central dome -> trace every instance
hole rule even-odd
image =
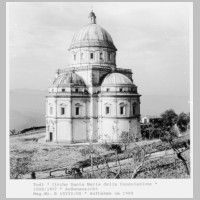
[[[82,47],[92,47],[90,46],[97,47],[104,47],[109,48],[115,50],[117,50],[110,35],[105,29],[100,26],[96,24],[96,17],[94,13],[92,12],[89,14],[89,18],[91,18],[91,23],[85,26],[79,31],[75,34],[72,40],[72,42],[69,49],[77,48]]]

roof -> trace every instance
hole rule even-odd
[[[50,87],[68,87],[72,85],[75,86],[85,86],[85,84],[83,80],[80,76],[73,72],[69,72],[71,73],[63,74],[57,77],[54,81],[52,86]]]
[[[101,85],[104,86],[122,85],[133,85],[132,81],[126,76],[120,73],[109,73],[104,79]]]
[[[75,34],[72,40],[72,42],[69,49],[84,47],[97,46],[99,46],[109,48],[116,50],[117,50],[110,35],[105,29],[98,25],[97,25],[95,21],[92,23],[90,23],[82,28],[82,29]],[[96,17],[95,15],[92,11],[88,16],[96,19]]]

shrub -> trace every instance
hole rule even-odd
[[[81,155],[85,157],[90,155],[91,153],[91,149],[88,147],[83,147],[78,151],[82,154]]]
[[[31,157],[27,156],[23,156],[25,157],[15,158],[11,158],[10,161],[10,178],[15,179],[16,179],[20,178],[23,174],[25,174],[29,172],[29,166],[31,161]]]
[[[132,142],[136,141],[135,140],[135,139],[134,135],[129,132],[124,132],[126,131],[122,132],[122,133],[120,137],[121,141],[124,145],[126,151],[127,145],[128,145]]]

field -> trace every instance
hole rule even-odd
[[[72,178],[72,176],[67,176],[64,170],[58,171],[53,172],[51,177],[49,176],[49,172],[58,169],[62,169],[66,168],[70,169],[76,163],[80,161],[89,160],[90,158],[90,149],[88,144],[81,145],[79,144],[70,145],[58,144],[42,143],[45,133],[36,134],[21,136],[16,136],[10,137],[10,149],[11,171],[16,169],[16,165],[12,164],[21,159],[27,158],[28,160],[27,170],[20,176],[17,178],[30,178],[31,172],[35,172],[37,178]],[[137,147],[135,146],[146,147],[151,147],[152,154],[150,156],[145,162],[143,166],[137,176],[137,178],[187,178],[190,176],[186,174],[185,168],[182,162],[176,156],[172,150],[170,149],[165,150],[166,147],[162,145],[162,141],[158,140],[149,140],[138,142],[136,146],[136,144],[129,144],[128,151]],[[97,151],[102,155],[110,154],[109,160],[109,164],[114,171],[117,171],[119,167],[114,160],[115,156],[115,151],[108,150],[105,145],[95,144],[93,146],[96,151]],[[120,161],[123,174],[120,178],[128,178],[130,171],[126,169],[130,160],[124,152],[124,148],[121,155],[119,154]],[[189,166],[190,160],[190,151],[188,148],[183,154]],[[80,178],[88,178],[88,174],[91,170],[91,166],[87,166],[84,168],[85,174]],[[98,170],[94,163],[94,168],[93,177],[102,178],[101,176],[98,177]],[[180,138],[181,141],[189,137],[188,135]]]

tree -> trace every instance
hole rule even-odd
[[[177,120],[177,124],[181,131],[183,132],[187,130],[187,126],[189,123],[190,119],[190,115],[183,112],[181,113],[180,113]]]
[[[121,141],[124,145],[125,151],[126,149],[128,144],[130,144],[130,143],[135,141],[135,138],[133,134],[131,134],[128,132],[123,131],[120,137]]]
[[[162,142],[167,144],[170,145],[170,146],[173,150],[177,157],[182,162],[185,167],[187,175],[190,175],[190,171],[186,158],[184,158],[183,154],[186,150],[190,149],[190,140],[188,140],[184,141],[184,146],[185,148],[180,147],[180,145],[178,144],[176,139],[178,138],[177,134],[173,129],[173,128],[168,129],[170,130],[163,130],[161,133],[161,134],[160,138]]]
[[[175,124],[177,120],[177,115],[173,109],[168,109],[170,110],[166,110],[163,114],[162,112],[161,116],[163,120],[163,123],[168,126],[171,126]]]

